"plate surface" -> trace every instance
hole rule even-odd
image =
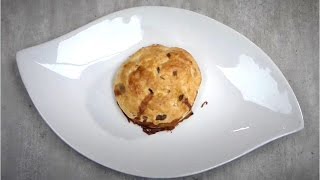
[[[116,12],[106,16],[63,36],[43,44],[19,51],[16,56],[20,73],[29,94],[36,107],[49,126],[68,144],[80,153],[98,163],[121,172],[144,177],[176,177],[194,174],[216,167],[243,155],[262,145],[275,139],[302,129],[304,124],[299,104],[290,86],[280,71],[268,56],[259,48],[243,36],[230,28],[208,17],[186,10],[164,7],[137,7]],[[179,125],[171,132],[162,132],[149,136],[142,132],[141,128],[128,122],[117,105],[113,94],[112,83],[118,68],[128,57],[140,48],[153,44],[160,44],[184,48],[192,54],[197,61],[202,73],[203,79],[200,90],[193,108],[194,115]],[[202,108],[201,104],[205,101],[209,103]]]

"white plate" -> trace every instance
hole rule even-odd
[[[243,36],[230,28],[208,17],[186,10],[164,7],[138,7],[112,13],[68,34],[43,44],[17,52],[18,66],[24,83],[36,107],[49,126],[68,144],[80,153],[98,163],[121,172],[144,177],[176,177],[194,174],[216,167],[245,154],[262,145],[275,139],[302,129],[304,125],[301,111],[295,95],[281,72],[267,55],[259,48]],[[193,110],[195,114],[171,132],[162,132],[149,136],[142,132],[141,128],[128,122],[117,105],[112,91],[112,81],[119,66],[133,53],[140,48],[155,43],[164,45],[181,47],[189,51],[196,59],[201,69],[203,80]],[[200,107],[204,101],[209,102],[205,107]]]

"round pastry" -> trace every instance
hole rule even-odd
[[[192,115],[192,106],[195,100],[201,81],[201,74],[198,66],[192,55],[182,48],[173,47],[171,48],[161,45],[153,45],[142,48],[132,55],[128,59],[119,69],[114,82],[114,93],[118,104],[130,122],[140,125],[145,133],[150,134],[165,130],[173,130],[178,123]]]

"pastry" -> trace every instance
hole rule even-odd
[[[114,92],[117,103],[130,122],[132,122],[142,127],[144,132],[148,134],[153,134],[160,131],[173,129],[183,120],[192,115],[192,106],[195,100],[201,81],[201,73],[197,64],[192,55],[182,48],[172,47],[168,47],[161,45],[152,45],[147,47],[142,48],[128,58],[126,62],[121,66],[116,75],[114,83]]]

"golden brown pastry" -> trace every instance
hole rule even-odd
[[[114,91],[117,102],[120,107],[129,120],[136,124],[140,125],[147,134],[153,134],[160,131],[174,129],[177,124],[191,115],[192,115],[191,109],[196,97],[201,81],[201,74],[198,66],[195,60],[186,50],[175,47],[171,48],[160,45],[152,45],[140,49],[127,60],[120,68],[116,76],[114,83]]]

